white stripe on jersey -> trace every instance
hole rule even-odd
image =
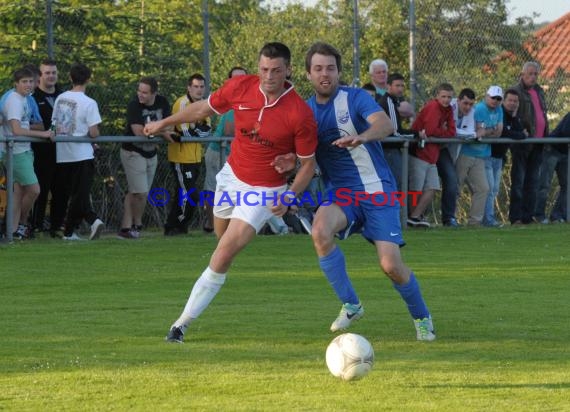
[[[387,98],[387,102],[389,113],[389,117],[393,126],[394,130],[394,134],[395,136],[399,136],[397,119],[396,109],[392,99],[388,95]]]
[[[370,154],[364,144],[351,148],[347,148],[357,169],[358,174],[362,182],[367,193],[383,192],[383,185],[379,178]],[[335,116],[336,118],[338,129],[346,131],[352,136],[359,135],[352,121],[348,107],[348,94],[345,90],[340,90],[334,101]]]

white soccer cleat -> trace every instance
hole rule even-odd
[[[418,341],[434,341],[436,338],[432,321],[431,316],[430,317],[421,319],[415,319],[414,324],[416,331]]]
[[[345,330],[350,326],[352,322],[360,319],[364,314],[364,310],[361,304],[355,304],[345,303],[342,307],[338,316],[332,324],[330,328],[331,331],[334,332]]]

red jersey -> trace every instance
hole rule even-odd
[[[313,156],[317,145],[317,128],[312,111],[305,102],[294,90],[292,84],[286,83],[286,91],[272,104],[267,104],[267,98],[260,88],[260,81],[258,75],[244,75],[227,80],[224,85],[209,97],[208,102],[211,108],[219,114],[226,112],[230,109],[234,109],[235,136],[228,161],[237,177],[242,181],[253,186],[277,187],[286,183],[286,176],[278,173],[271,164],[276,156],[293,152],[300,157],[308,157]]]
[[[456,127],[451,106],[443,107],[437,100],[433,99],[426,103],[413,123],[412,129],[419,132],[424,129],[428,137],[440,137],[447,138],[456,136]],[[411,150],[413,155],[431,164],[436,164],[439,157],[440,144],[427,143],[423,149],[419,148],[416,144]]]

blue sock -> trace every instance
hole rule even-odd
[[[404,285],[400,285],[393,283],[394,287],[400,294],[407,305],[410,313],[413,319],[419,319],[428,318],[430,315],[429,311],[422,296],[419,285],[413,273],[411,273],[409,282]]]
[[[340,248],[336,247],[326,256],[318,258],[320,266],[328,280],[338,297],[343,303],[358,304],[359,300],[348,276],[346,268],[345,258]]]

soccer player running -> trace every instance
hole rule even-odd
[[[334,242],[335,235],[343,240],[353,233],[359,232],[376,247],[380,265],[406,303],[415,325],[418,341],[433,341],[435,337],[431,316],[422,296],[419,285],[413,273],[402,261],[399,248],[404,244],[399,217],[399,203],[390,201],[381,207],[369,200],[356,199],[356,192],[376,193],[385,192],[391,200],[390,193],[397,191],[395,180],[384,158],[380,140],[392,134],[394,130],[390,120],[369,94],[361,89],[339,86],[341,66],[341,56],[333,46],[325,43],[314,43],[306,54],[305,64],[308,77],[316,93],[308,101],[318,123],[318,144],[316,156],[326,188],[332,192],[333,204],[319,207],[313,223],[312,236],[321,268],[338,297],[343,304],[340,313],[331,326],[331,332],[347,329],[352,322],[361,318],[364,310],[347,273],[344,254]],[[338,199],[337,192],[342,188],[342,199]],[[346,201],[347,193],[352,194],[351,202]]]
[[[285,214],[296,192],[303,191],[313,176],[315,167],[315,151],[317,144],[316,125],[312,112],[287,79],[291,72],[289,48],[281,43],[266,43],[260,51],[258,62],[258,75],[246,75],[231,78],[206,100],[198,101],[187,106],[184,110],[162,120],[147,124],[143,130],[147,136],[173,125],[183,123],[194,123],[209,116],[234,109],[235,137],[229,159],[217,176],[217,185],[214,200],[214,227],[219,241],[207,267],[195,283],[183,312],[170,328],[166,341],[182,343],[184,334],[189,324],[201,314],[221,288],[234,258],[254,237],[272,215],[281,216]],[[296,153],[300,160],[300,169],[290,187],[286,187],[286,176],[280,173],[272,163],[276,156],[291,152]],[[239,195],[250,192],[259,194],[258,202],[240,202]],[[293,194],[290,198],[281,195],[286,191]],[[272,200],[264,201],[263,196]]]

